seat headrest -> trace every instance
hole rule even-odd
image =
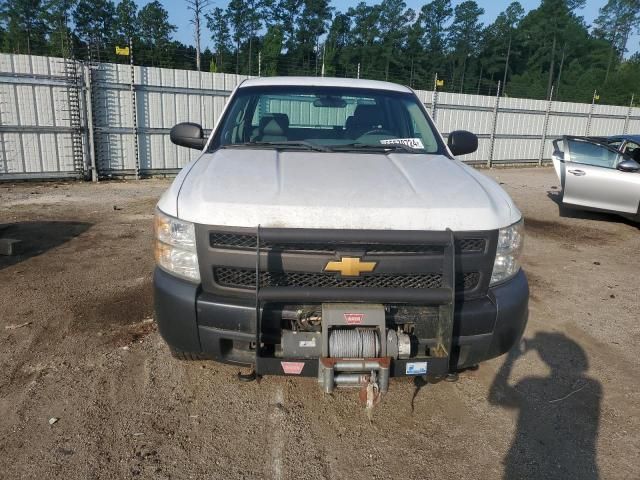
[[[356,123],[361,124],[365,123],[370,125],[377,124],[382,124],[383,117],[380,108],[376,105],[358,105],[355,110],[353,115],[355,119]]]
[[[262,135],[265,136],[284,136],[288,130],[289,124],[289,119],[287,115],[282,113],[275,113],[266,115],[261,118],[259,127]]]

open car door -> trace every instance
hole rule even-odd
[[[609,211],[633,214],[637,214],[640,200],[640,173],[636,172],[622,171],[617,168],[621,161],[631,159],[619,151],[613,146],[607,145],[603,139],[565,136],[562,140],[563,147],[561,151],[558,141],[554,142],[555,150],[553,157],[554,167],[560,178],[563,190],[563,204],[572,205]]]

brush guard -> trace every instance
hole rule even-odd
[[[390,376],[419,375],[442,377],[450,372],[456,287],[455,264],[456,260],[454,236],[451,230],[440,232],[407,231],[403,232],[386,231],[368,232],[356,230],[316,230],[312,231],[274,228],[264,229],[258,226],[256,231],[255,298],[256,335],[255,340],[255,372],[258,376],[277,373],[317,376],[323,391],[329,393],[336,388],[360,387],[368,405],[388,390]],[[384,244],[437,246],[443,249],[441,272],[443,279],[439,288],[376,288],[272,287],[260,287],[262,243],[272,245],[291,243],[320,243],[324,240],[338,240],[342,243],[374,245],[379,242]],[[323,355],[319,359],[278,357],[263,344],[262,327],[263,305],[273,302],[313,302],[322,304],[323,317],[322,321]],[[439,314],[434,338],[418,338],[420,351],[411,358],[397,359],[386,356],[386,329],[383,303],[400,304],[437,305]],[[345,313],[364,313],[366,318],[367,311],[372,312],[372,317],[361,325],[377,329],[381,345],[380,356],[368,358],[335,358],[330,356],[328,338],[331,328],[352,325],[341,321]]]

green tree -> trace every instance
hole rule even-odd
[[[349,37],[351,25],[350,17],[343,13],[337,13],[334,17],[332,22],[324,45],[325,69],[326,75],[331,76],[339,73],[346,75],[350,63],[348,54],[349,48]]]
[[[115,34],[116,32],[118,42],[125,44],[131,39],[137,40],[140,34],[140,30],[138,18],[138,12],[136,4],[133,0],[122,0],[116,5],[115,18]]]
[[[75,0],[48,0],[45,6],[44,17],[47,24],[47,28],[49,41],[49,54],[56,56],[68,57],[72,57],[72,43],[73,33],[69,25],[73,9],[75,5]]]
[[[230,50],[231,38],[228,20],[223,9],[217,6],[210,14],[206,14],[205,17],[207,21],[207,27],[212,33],[211,38],[214,44],[215,54],[215,60],[217,71],[224,71],[224,62]]]
[[[404,52],[405,66],[409,68],[408,77],[408,82],[409,86],[417,88],[418,82],[426,86],[427,77],[432,75],[431,69],[428,63],[426,51],[423,46],[425,33],[422,16],[422,11],[417,16],[415,21],[408,25]]]
[[[380,34],[380,5],[369,5],[364,2],[360,2],[354,7],[348,9],[347,14],[352,20],[352,27],[349,33],[349,41],[353,53],[352,58],[354,63],[361,63],[361,76],[368,78],[378,78],[375,69],[377,44]]]
[[[245,24],[248,37],[248,74],[251,75],[254,73],[253,68],[254,61],[253,61],[255,53],[254,50],[254,45],[257,39],[257,35],[262,26],[262,19],[261,15],[262,11],[262,0],[245,0],[246,7]]]
[[[298,26],[296,36],[298,44],[297,49],[302,59],[302,63],[304,67],[309,68],[314,57],[315,57],[315,72],[318,73],[318,64],[319,42],[320,37],[326,32],[330,20],[331,20],[333,8],[329,4],[329,0],[304,0],[304,5],[298,21]]]
[[[479,20],[484,10],[478,6],[476,2],[472,0],[468,0],[461,3],[455,7],[453,21],[448,31],[448,43],[452,53],[452,59],[454,66],[454,78],[458,75],[460,84],[460,93],[464,88],[468,61],[471,56],[475,56],[478,52],[482,35],[483,27]]]
[[[405,60],[399,54],[407,39],[409,23],[413,21],[415,17],[415,12],[411,9],[406,9],[406,3],[402,0],[382,0],[380,7],[380,38],[384,60],[385,81],[389,79],[389,70],[392,62],[394,69],[401,69]]]
[[[615,60],[621,60],[626,51],[629,38],[634,29],[640,29],[640,0],[608,0],[606,4],[600,9],[599,14],[594,23],[594,35],[607,41],[610,45],[606,74],[605,75],[605,82],[608,80],[609,74]]]
[[[510,70],[510,65],[509,61],[514,49],[514,42],[516,51],[521,40],[517,35],[518,27],[525,13],[524,9],[519,2],[512,2],[504,11],[500,13],[494,22],[487,27],[483,33],[482,46],[480,58],[481,66],[481,70],[479,84],[480,85],[484,74],[490,76],[492,84],[497,73],[502,73],[502,89],[505,90],[506,86],[507,77]]]
[[[45,9],[42,0],[8,0],[0,4],[0,18],[4,19],[6,23],[6,29],[4,35],[4,42],[3,49],[8,52],[27,54],[47,54],[47,28],[45,20]]]
[[[171,35],[177,28],[168,21],[168,13],[159,2],[156,0],[144,6],[140,11],[138,18],[141,39],[145,47],[147,59],[149,58],[152,66],[156,66],[165,65],[170,66],[171,58],[168,54],[172,49],[175,56],[178,49],[182,50],[178,45],[173,45],[171,49],[168,49],[171,41]],[[192,47],[193,53],[191,58],[195,58],[195,49]]]
[[[231,0],[228,5],[226,10],[225,15],[229,20],[229,22],[233,29],[232,38],[235,44],[235,52],[236,58],[235,73],[239,74],[240,56],[240,47],[242,42],[245,37],[245,26],[246,6],[242,0]]]
[[[278,74],[278,64],[283,45],[284,36],[279,26],[277,25],[271,25],[268,29],[264,37],[262,47],[262,59],[263,63],[262,74],[266,76],[273,76]]]
[[[632,96],[630,95],[635,94],[635,105],[637,105],[640,94],[640,89],[638,83],[638,78],[640,78],[640,53],[636,53],[627,60],[622,62],[617,69],[616,75],[612,75],[607,84],[601,91],[601,102],[628,106]]]
[[[282,32],[285,50],[292,51],[296,49],[296,28],[298,24],[298,20],[303,6],[304,0],[265,0],[263,3],[263,9],[265,20],[267,26],[275,25],[279,26]]]
[[[413,41],[412,51],[421,47],[425,53],[424,70],[431,73],[439,73],[442,77],[445,74],[444,69],[446,52],[447,30],[446,26],[453,14],[453,10],[450,0],[434,0],[422,7],[416,23],[413,27],[410,35],[419,40],[419,43]]]
[[[590,77],[602,68],[603,76],[605,65],[602,65],[601,51],[602,45],[591,43],[589,33],[583,19],[574,13],[575,9],[583,5],[584,0],[542,0],[541,5],[527,14],[520,24],[519,33],[522,37],[521,49],[519,58],[513,59],[521,63],[517,67],[522,74],[527,73],[527,78],[517,82],[519,87],[513,91],[516,95],[520,92],[524,93],[530,89],[538,91],[538,86],[543,86],[546,96],[549,97],[554,80],[559,72],[559,64],[568,65],[569,70],[583,69],[579,64],[572,65],[573,58],[582,58],[583,62],[589,62]],[[565,68],[565,74],[570,72]]]
[[[233,30],[232,36],[236,49],[236,73],[240,73],[241,47],[245,42],[247,47],[247,55],[248,73],[251,74],[252,67],[253,47],[254,38],[261,27],[261,3],[257,0],[231,0],[227,6],[226,15]]]
[[[79,0],[74,10],[73,15],[75,26],[75,31],[79,38],[88,45],[92,45],[97,51],[97,61],[106,60],[113,57],[112,51],[105,52],[107,46],[111,47],[111,42],[114,36],[115,18],[115,5],[109,0]]]

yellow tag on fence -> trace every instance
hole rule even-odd
[[[115,49],[115,54],[117,55],[128,56],[130,53],[129,47],[122,47],[116,46]]]
[[[444,85],[444,80],[437,80],[436,82],[436,86],[439,87],[443,87]]]

